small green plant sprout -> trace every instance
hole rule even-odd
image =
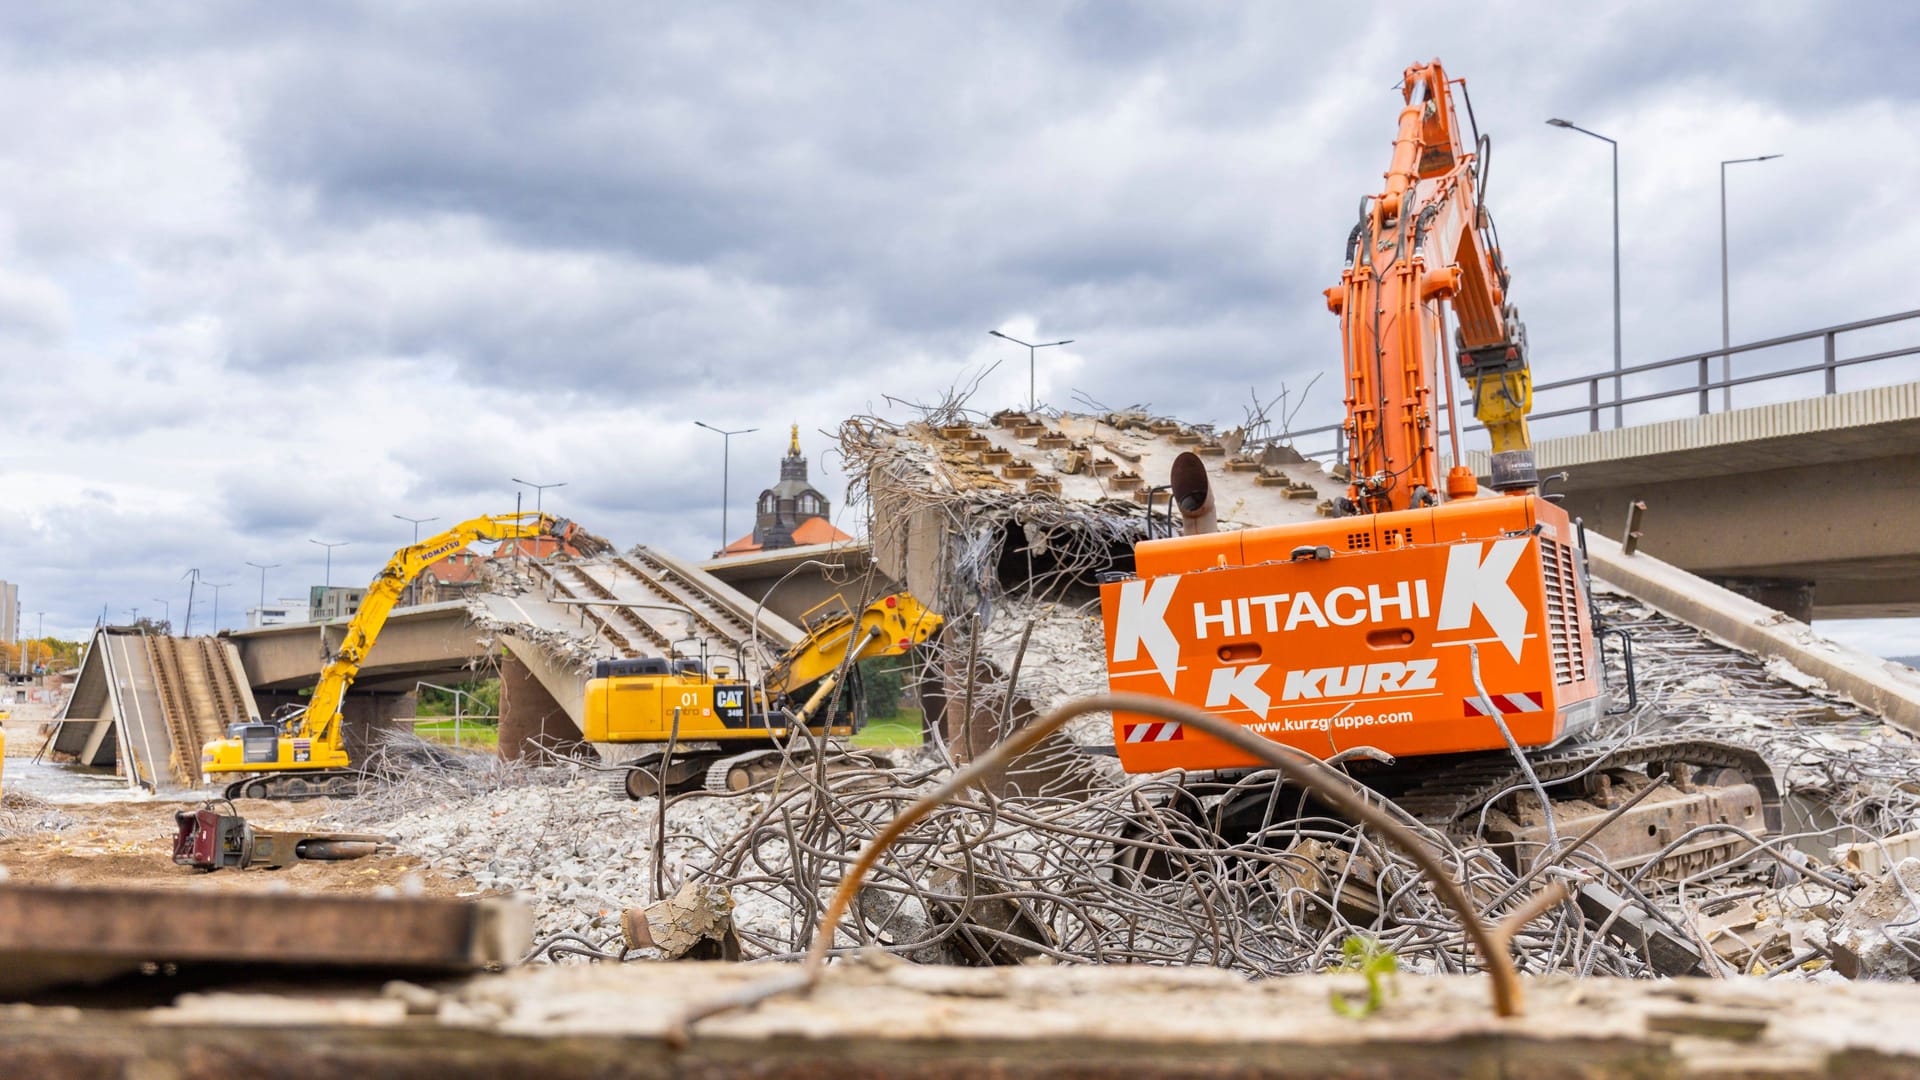
[[[1343,962],[1335,971],[1360,973],[1366,980],[1365,998],[1351,1000],[1336,990],[1330,994],[1330,1003],[1335,1013],[1352,1018],[1365,1018],[1383,1007],[1385,996],[1384,981],[1393,980],[1393,991],[1397,997],[1398,985],[1394,978],[1398,970],[1397,958],[1392,951],[1383,947],[1375,940],[1355,935],[1348,937],[1342,945]]]

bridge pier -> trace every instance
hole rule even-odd
[[[520,760],[536,756],[543,750],[572,754],[585,748],[582,731],[559,702],[518,657],[509,653],[498,660],[501,689],[498,751],[503,759]]]

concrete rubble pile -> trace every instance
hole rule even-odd
[[[11,790],[0,795],[0,839],[21,835],[34,835],[60,831],[71,826],[74,819],[54,805],[25,793]]]

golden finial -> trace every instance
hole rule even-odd
[[[800,451],[798,440],[798,424],[794,423],[791,428],[790,455],[799,457]]]

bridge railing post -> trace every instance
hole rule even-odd
[[[1600,387],[1600,381],[1597,377],[1589,380],[1589,432],[1597,432],[1600,428],[1600,411],[1599,407]]]
[[[1708,415],[1710,408],[1710,358],[1703,357],[1698,360],[1698,415]]]
[[[1837,392],[1836,342],[1836,334],[1830,330],[1823,337],[1824,353],[1823,359],[1824,375],[1824,393],[1831,396]]]

